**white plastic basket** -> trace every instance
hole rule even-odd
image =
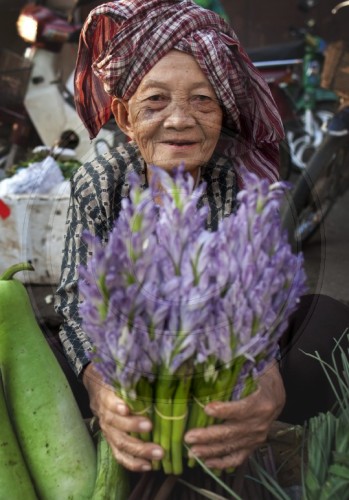
[[[54,194],[8,195],[1,199],[10,208],[10,215],[5,219],[0,219],[0,274],[13,264],[30,260],[35,270],[19,273],[16,277],[26,284],[57,285],[59,281],[64,241],[66,216],[69,202],[69,183],[64,183],[59,191]]]

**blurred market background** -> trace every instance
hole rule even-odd
[[[319,0],[318,4],[308,13],[300,12],[297,0],[268,0],[264,1],[246,0],[221,0],[231,24],[246,48],[261,47],[269,44],[286,42],[292,39],[290,28],[305,26],[308,22],[315,23],[316,33],[328,42],[340,39],[348,39],[349,9],[343,9],[341,15],[333,16],[330,11],[338,2],[331,0]],[[316,234],[307,245],[304,252],[311,290],[327,294],[349,304],[348,284],[349,280],[349,219],[347,215],[349,210],[349,195],[347,192],[335,206],[321,231]],[[27,3],[21,0],[0,0],[0,48],[14,51],[21,55],[27,45],[19,38],[16,29],[16,22],[20,9]],[[56,284],[49,281],[57,281],[48,279],[48,283],[36,283],[28,286],[34,307],[38,315],[49,327],[57,325],[58,319],[54,313],[51,300]],[[3,258],[11,259],[12,243],[17,249],[23,244],[17,228],[7,228],[7,232],[1,228],[2,221],[0,217],[0,265]],[[60,241],[56,241],[53,234],[56,222],[61,223],[66,207],[66,199],[55,213],[55,217],[51,216],[48,238],[51,252],[60,255]],[[60,54],[62,69],[68,76],[74,65],[77,46],[68,43]],[[51,0],[47,3],[50,7],[67,10],[71,8],[72,2],[68,0]],[[48,215],[39,207],[37,212],[38,224],[46,224]],[[89,10],[101,2],[92,2],[88,7],[84,7],[81,15],[86,16]],[[36,241],[38,247],[45,245],[45,241]]]
[[[341,10],[341,15],[333,16],[330,11],[338,2],[331,0],[320,0],[308,15],[303,14],[297,7],[299,0],[267,0],[263,1],[247,0],[220,0],[229,16],[231,23],[245,47],[255,47],[278,42],[290,40],[289,28],[293,26],[302,26],[307,18],[315,20],[317,33],[328,41],[337,39],[348,34],[349,10]],[[27,3],[22,0],[0,0],[1,13],[0,24],[0,47],[9,47],[20,52],[24,49],[24,45],[16,34],[15,24],[20,8]],[[58,8],[69,9],[72,4],[71,0],[50,0],[45,4]],[[99,2],[91,2],[91,8]]]

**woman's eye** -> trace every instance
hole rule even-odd
[[[152,95],[147,98],[149,101],[154,102],[160,102],[165,100],[165,98],[164,96],[160,94],[155,94],[157,95]]]
[[[210,96],[204,95],[196,95],[192,98],[195,100],[199,102],[210,102],[212,100]]]
[[[166,95],[160,94],[154,94],[146,97],[144,101],[144,105],[151,110],[155,111],[164,109],[167,105],[168,103],[168,99]]]

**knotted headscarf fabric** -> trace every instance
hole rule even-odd
[[[274,181],[278,178],[278,144],[283,136],[282,123],[267,84],[251,62],[230,25],[213,12],[202,8],[190,0],[117,0],[99,6],[92,10],[85,22],[80,38],[75,75],[75,100],[78,113],[89,133],[91,139],[97,135],[100,129],[110,119],[112,97],[116,96],[127,100],[134,94],[142,79],[157,62],[172,49],[183,51],[193,56],[212,85],[223,110],[223,126],[220,140],[217,148],[222,155],[230,158],[239,175],[239,166],[243,164],[261,176]]]

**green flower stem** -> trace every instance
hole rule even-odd
[[[183,471],[183,437],[185,432],[186,426],[188,407],[188,400],[191,383],[191,378],[185,376],[179,379],[173,401],[172,412],[172,431],[171,446],[172,468],[172,474],[180,475]]]
[[[233,391],[237,383],[245,362],[246,361],[244,356],[239,356],[233,361],[231,366],[220,371],[215,384],[214,389],[214,393],[216,397],[216,400],[223,401],[227,401],[231,400]]]
[[[153,419],[152,438],[152,442],[153,442],[157,444],[161,444],[161,439],[162,425],[161,427],[162,420],[156,411],[153,411]],[[161,469],[161,465],[160,461],[156,460],[152,460],[152,469],[155,470],[159,470]],[[155,400],[154,404],[155,406],[156,402]]]
[[[215,399],[216,392],[215,389],[215,383],[211,380],[205,380],[202,375],[195,377],[195,383],[193,389],[193,400],[188,427],[188,430],[194,428],[206,428],[209,424],[211,418],[205,413],[204,409],[205,405]],[[193,457],[188,459],[188,466],[193,467],[197,464],[196,459]],[[201,375],[205,371],[200,371]]]
[[[211,401],[212,389],[212,380],[205,381],[204,374],[206,370],[205,364],[200,364],[196,370],[192,382],[192,391],[193,399],[191,407],[187,426],[187,430],[199,427],[200,421],[204,427],[205,425],[205,418],[207,415],[203,412],[203,408],[207,403]]]
[[[132,414],[136,414],[141,412],[142,410],[142,408],[139,401],[137,400],[132,399],[123,397],[124,400],[127,405],[130,409]],[[140,433],[136,432],[130,432],[129,434],[133,437],[137,439],[141,439],[141,437]]]
[[[160,421],[161,429],[159,433],[157,430],[155,434],[158,441],[153,440],[162,447],[164,451],[164,456],[161,463],[165,473],[170,475],[172,472],[171,449],[172,421],[172,416],[173,398],[178,380],[170,376],[167,370],[163,370],[159,377],[156,385],[155,410],[157,417],[155,420],[155,425],[159,425]]]
[[[257,388],[257,384],[252,375],[249,375],[246,379],[244,383],[244,387],[241,394],[241,399],[242,399],[253,393]]]
[[[234,387],[236,384],[245,360],[245,359],[242,355],[234,360],[231,367],[222,369],[218,373],[218,375],[214,383],[206,382],[202,381],[201,385],[197,380],[196,385],[197,392],[194,395],[198,402],[194,401],[193,406],[196,409],[190,421],[190,425],[197,428],[201,428],[213,425],[216,421],[214,417],[209,417],[205,412],[203,406],[213,401],[226,401],[230,400]],[[188,466],[193,468],[196,464],[196,458],[188,458]]]
[[[131,390],[123,388],[118,384],[114,383],[115,393],[120,398],[127,404],[130,409],[132,414],[152,418],[152,412],[153,390],[152,386],[146,378],[142,377],[138,382],[135,387],[132,387]],[[151,442],[151,432],[139,433],[135,432],[131,432],[130,435],[135,438],[140,439],[146,442]],[[131,393],[136,395],[131,398],[129,395]]]
[[[136,388],[136,392],[137,396],[136,400],[132,401],[132,412],[137,415],[151,418],[152,414],[153,390],[151,383],[143,376],[139,381]],[[135,436],[146,442],[150,442],[152,438],[151,431],[140,433]]]
[[[205,428],[214,423],[215,419],[207,415],[204,410],[205,405],[212,401],[222,399],[222,388],[224,388],[223,394],[225,395],[227,385],[230,381],[231,377],[231,371],[227,369],[220,372],[215,382],[203,382],[202,387],[197,382],[198,390],[198,394],[195,394],[195,399],[193,405],[193,409],[194,411],[190,422],[191,428]],[[197,464],[196,459],[193,457],[188,459],[188,466],[193,467]]]

